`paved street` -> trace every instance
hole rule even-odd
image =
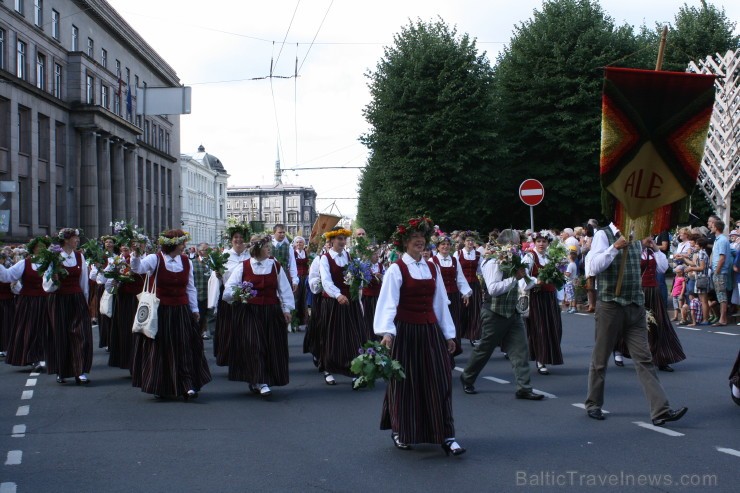
[[[549,397],[539,402],[515,400],[510,365],[497,350],[476,385],[479,395],[464,395],[459,384],[459,369],[454,374],[453,404],[459,441],[469,452],[458,458],[446,458],[439,446],[421,445],[408,452],[394,449],[388,432],[378,430],[384,384],[373,390],[352,392],[349,379],[338,377],[339,385],[329,388],[301,350],[303,334],[290,334],[291,384],[275,389],[268,401],[248,393],[246,384],[226,381],[226,371],[208,358],[214,378],[195,402],[158,400],[131,387],[127,372],[107,367],[107,353],[96,348],[90,386],[57,385],[53,378],[0,364],[0,457],[0,493],[79,492],[406,491],[584,491],[598,489],[617,491],[736,491],[740,463],[740,410],[729,398],[727,377],[740,345],[740,326],[725,327],[723,331],[678,329],[688,360],[675,365],[676,372],[659,374],[674,407],[688,405],[689,413],[680,421],[660,429],[652,428],[645,400],[629,359],[625,368],[609,367],[605,407],[609,417],[601,423],[587,418],[582,408],[593,336],[593,316],[564,314],[563,366],[551,368],[551,376],[532,375],[534,387]],[[463,368],[471,350],[469,344],[456,364]]]

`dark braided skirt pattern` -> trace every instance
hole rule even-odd
[[[341,305],[333,298],[324,298],[322,302],[322,320],[323,330],[320,345],[320,366],[326,371],[347,376],[354,376],[350,370],[350,363],[358,354],[358,350],[366,341],[365,335],[364,322],[359,301],[351,301],[346,305]]]
[[[376,336],[373,329],[374,325],[374,319],[378,298],[378,296],[363,296],[361,301],[363,310],[363,315],[365,327],[365,340],[380,340],[380,337]]]
[[[481,336],[481,324],[482,290],[481,286],[477,278],[474,281],[469,283],[472,291],[468,307],[462,306],[460,320],[462,331],[460,335],[461,338],[466,338],[470,340],[480,340]]]
[[[313,295],[311,308],[311,312],[304,337],[303,346],[303,353],[309,353],[318,358],[320,354],[320,344],[322,337],[321,310],[325,303],[325,299],[320,292],[318,295]]]
[[[25,366],[47,359],[48,343],[50,327],[48,296],[28,296],[18,295],[13,321],[11,327],[5,362],[13,366]]]
[[[131,370],[132,366],[133,347],[134,335],[132,331],[134,320],[138,305],[138,300],[135,294],[131,294],[119,292],[115,296],[113,317],[111,321],[111,327],[109,343],[109,355],[108,366]]]
[[[49,298],[49,303],[51,318],[51,327],[50,348],[47,361],[47,370],[49,374],[57,374],[63,378],[79,376],[90,371],[93,357],[93,343],[91,322],[86,299],[83,293],[74,293],[72,294],[52,294]]]
[[[97,318],[98,322],[99,342],[98,348],[103,348],[109,346],[112,319],[100,313],[99,309],[100,301],[105,290],[105,286],[100,284],[96,284],[97,298],[96,303],[98,307],[98,313]]]
[[[299,325],[304,325],[308,316],[307,309],[307,293],[308,289],[307,282],[307,275],[299,277],[297,288],[294,296],[295,300],[295,310]]]
[[[546,365],[563,365],[563,358],[561,349],[562,329],[561,311],[554,291],[546,291],[534,288],[530,293],[530,306],[529,315],[526,319],[527,335],[530,359]]]
[[[10,342],[15,312],[15,306],[16,302],[15,298],[4,300],[0,300],[0,352],[6,352]]]
[[[231,333],[231,328],[233,321],[233,310],[232,305],[222,300],[218,301],[215,329],[213,339],[213,351],[217,366],[228,366],[228,353],[229,341]]]

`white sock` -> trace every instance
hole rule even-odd
[[[623,358],[621,353],[620,352],[616,352],[615,355],[615,361],[623,361]]]
[[[732,387],[732,393],[734,397],[739,398],[740,398],[740,388],[733,384]]]

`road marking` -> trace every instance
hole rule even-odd
[[[588,316],[591,314],[589,313],[583,313],[577,312],[574,314],[582,316]]]
[[[32,377],[36,377],[40,376],[40,373],[38,372],[34,372],[30,373],[31,378]]]
[[[733,336],[739,335],[737,334],[724,332],[716,331],[713,333],[718,334],[726,335]]]
[[[13,451],[8,451],[6,460],[5,465],[17,465],[21,464],[22,458],[22,450],[11,450]]]
[[[463,368],[458,367],[454,367],[454,370],[461,372],[465,371],[464,370]]]
[[[677,436],[684,436],[684,434],[668,429],[643,422],[632,422],[640,427],[642,427],[654,431],[667,435],[676,437]]]
[[[38,380],[34,378],[32,379],[27,379],[26,383],[26,387],[32,387],[36,385],[37,381]]]
[[[28,405],[24,405],[26,406],[19,406],[19,407],[16,413],[16,416],[24,416],[29,414],[30,406]]]
[[[717,451],[731,455],[738,457],[740,457],[740,451],[728,448],[725,448],[717,446],[716,449]]]
[[[12,437],[24,437],[25,435],[26,429],[26,425],[22,424],[20,425],[14,425],[13,428],[12,433]]]
[[[21,398],[23,400],[28,400],[32,398],[33,396],[33,390],[27,390],[23,391]]]
[[[511,383],[509,381],[497,378],[496,377],[484,376],[483,378],[487,380],[495,382],[501,384],[507,384]]]
[[[585,404],[581,403],[573,403],[572,405],[576,407],[580,408],[584,410],[586,409]],[[602,408],[602,413],[605,414],[610,414],[610,412]]]
[[[697,331],[701,331],[701,329],[697,328],[687,327],[679,326],[678,328],[685,330]]]
[[[17,492],[16,485],[15,483],[9,482],[3,482],[5,483],[0,483],[0,493],[15,493]]]
[[[548,398],[553,399],[557,398],[557,396],[553,394],[549,393],[536,389],[532,389],[532,391],[536,394],[544,395],[544,396]]]

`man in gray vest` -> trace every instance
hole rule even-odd
[[[285,225],[281,224],[276,224],[273,230],[272,251],[272,255],[284,268],[288,278],[292,285],[293,292],[297,291],[298,282],[297,267],[295,259],[295,252],[291,244],[286,237]]]
[[[493,300],[484,303],[481,310],[482,334],[480,342],[474,349],[468,364],[460,378],[465,394],[477,394],[474,383],[480,373],[487,363],[496,347],[500,347],[504,344],[513,370],[518,388],[514,396],[519,399],[540,400],[545,396],[533,392],[530,380],[527,340],[522,316],[515,310],[519,295],[518,288],[518,281],[526,276],[526,269],[522,268],[516,271],[513,276],[507,275],[501,270],[498,261],[488,258],[483,264],[481,269],[484,276],[486,291]],[[499,236],[497,243],[519,245],[518,232],[511,230],[505,230]]]
[[[589,373],[588,392],[585,404],[588,417],[598,420],[606,419],[602,411],[606,368],[617,339],[622,336],[629,349],[639,380],[649,404],[653,426],[657,426],[680,419],[687,411],[686,406],[676,410],[670,409],[667,397],[657,375],[648,344],[648,334],[641,279],[640,263],[642,251],[641,241],[628,242],[613,223],[607,227],[596,232],[586,262],[586,274],[597,277],[598,299],[596,307],[596,333]],[[620,291],[617,290],[619,272],[623,255],[627,256]]]

